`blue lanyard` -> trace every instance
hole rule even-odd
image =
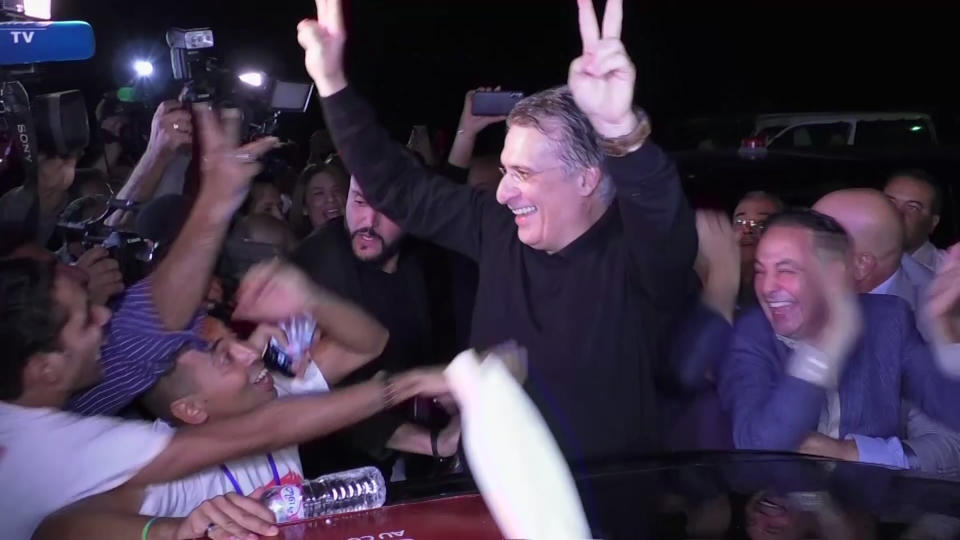
[[[240,495],[245,495],[237,480],[225,464],[221,464],[220,467],[229,481],[231,482],[236,492]],[[267,453],[267,458],[273,477],[275,485],[279,486],[281,482],[277,467],[271,452]]]

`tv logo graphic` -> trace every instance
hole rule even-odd
[[[88,23],[80,21],[34,22],[18,22],[0,21],[0,66],[29,64],[49,62],[84,60],[91,58],[95,51],[95,42],[92,28]],[[7,0],[0,0],[1,4]]]
[[[31,44],[35,35],[35,31],[11,31],[10,34],[12,38],[14,44]]]

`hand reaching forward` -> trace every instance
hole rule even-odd
[[[237,292],[237,305],[233,315],[235,319],[259,322],[278,322],[308,312],[322,292],[302,271],[291,265],[274,261],[259,264],[251,268],[244,277]]]
[[[206,538],[219,539],[245,539],[255,540],[263,536],[275,536],[280,532],[274,524],[275,519],[271,510],[260,502],[259,498],[265,490],[261,488],[252,493],[247,497],[233,493],[218,496],[205,501],[186,517],[182,521],[174,535],[176,539]]]
[[[630,134],[636,127],[639,121],[633,111],[633,95],[636,76],[636,71],[620,39],[623,15],[622,0],[607,0],[602,29],[599,27],[592,0],[578,0],[579,12],[579,23],[584,53],[571,63],[568,84],[576,103],[602,137],[614,138]]]
[[[308,72],[315,82],[321,97],[327,97],[345,88],[347,84],[343,68],[343,51],[346,38],[346,33],[341,10],[341,0],[316,0],[317,12],[317,20],[302,20],[298,26],[298,41],[305,52],[305,65]]]

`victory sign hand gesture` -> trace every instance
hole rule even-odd
[[[607,0],[601,31],[592,0],[578,0],[579,12],[579,24],[583,47],[583,54],[571,63],[568,84],[577,105],[590,120],[595,129],[603,138],[615,138],[630,134],[637,126],[638,120],[633,111],[633,95],[636,76],[636,71],[620,39],[623,15],[623,0]]]
[[[346,32],[341,9],[341,0],[316,0],[317,12],[317,20],[302,20],[298,26],[298,41],[305,52],[305,65],[308,72],[315,82],[322,98],[336,93],[347,86],[343,65],[343,52],[346,39]]]

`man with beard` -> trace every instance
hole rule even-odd
[[[333,219],[302,242],[291,259],[319,284],[358,304],[375,317],[391,333],[386,348],[380,356],[345,379],[344,385],[367,379],[380,371],[396,372],[414,367],[447,362],[454,352],[434,343],[434,322],[441,323],[439,302],[431,302],[427,276],[430,268],[419,245],[408,243],[401,228],[394,222],[367,204],[364,194],[355,178],[351,178],[344,217]],[[454,454],[457,437],[450,437],[450,430],[458,430],[455,424],[443,433],[433,433],[407,423],[400,413],[379,415],[339,435],[302,449],[302,457],[307,477],[330,471],[374,463],[382,468],[387,476],[394,456],[392,450],[438,456],[448,456]]]

